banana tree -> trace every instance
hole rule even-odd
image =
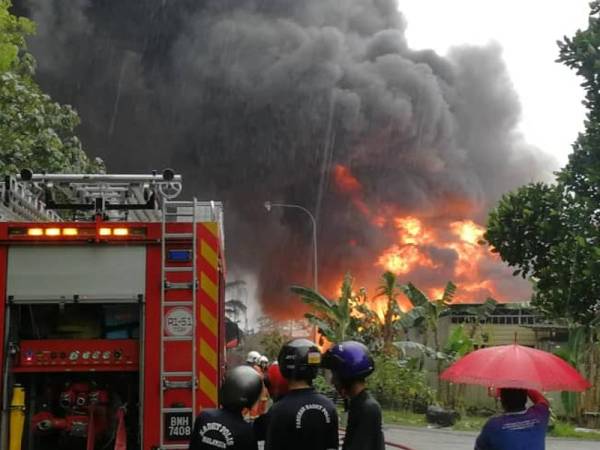
[[[346,274],[340,290],[340,295],[337,301],[331,301],[316,291],[312,289],[300,286],[291,286],[292,292],[300,296],[301,300],[314,311],[304,314],[311,324],[318,327],[319,331],[325,338],[331,342],[339,342],[345,340],[348,336],[348,331],[351,321],[351,308],[350,304],[353,294],[352,288],[353,280],[349,274]]]
[[[377,292],[376,298],[385,297],[387,301],[382,328],[383,350],[385,354],[390,355],[395,352],[394,340],[395,338],[395,323],[404,317],[404,312],[400,309],[397,298],[402,292],[397,282],[397,275],[390,271],[385,271],[381,278],[381,283]]]
[[[440,299],[433,300],[411,283],[401,286],[401,289],[414,306],[405,319],[406,324],[412,327],[418,328],[423,335],[423,344],[429,347],[429,337],[431,336],[433,340],[433,348],[436,354],[444,354],[440,341],[439,330],[439,319],[443,316],[449,313],[451,304],[454,298],[456,291],[456,286],[452,282],[448,282]],[[436,372],[438,380],[443,368],[444,358],[436,358]],[[438,389],[438,399],[441,399],[441,389]]]
[[[423,333],[425,346],[429,344],[429,336],[431,335],[433,339],[433,347],[437,353],[442,351],[439,336],[439,331],[438,324],[441,317],[449,313],[450,307],[456,292],[456,285],[448,281],[441,299],[432,300],[414,285],[409,283],[400,287],[402,291],[414,306],[406,315],[404,322],[406,326],[420,329]]]
[[[378,354],[382,352],[383,348],[383,325],[377,312],[373,309],[373,305],[367,294],[365,289],[361,288],[356,294],[352,296],[350,304],[351,312],[351,320],[348,332],[350,338],[364,343],[374,353]]]

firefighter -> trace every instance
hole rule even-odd
[[[215,448],[235,450],[258,450],[257,442],[251,425],[244,421],[242,414],[242,409],[251,407],[258,399],[263,385],[260,375],[252,368],[247,366],[239,366],[229,371],[226,375],[220,390],[221,408],[204,410],[196,419],[190,442],[189,450],[214,450]]]
[[[305,339],[294,339],[283,346],[278,357],[279,367],[282,375],[288,382],[289,392],[271,407],[265,450],[337,450],[339,442],[338,433],[338,416],[333,402],[323,395],[316,392],[312,386],[313,381],[317,374],[321,361],[321,354],[319,349],[312,341]]]
[[[375,369],[374,361],[370,355],[365,345],[355,341],[347,341],[336,344],[324,354],[322,367],[331,371],[332,382],[339,394],[349,401],[348,422],[342,450],[381,450],[385,448],[382,426],[382,415],[380,406],[367,390],[365,380]]]
[[[267,376],[267,372],[269,364],[269,360],[266,356],[262,355],[258,361],[258,366],[260,370],[260,373],[263,379],[264,387],[259,400],[257,403],[256,408],[254,412],[256,417],[258,417],[265,414],[268,408],[270,396],[265,381]]]
[[[261,355],[263,356],[260,356],[258,363],[259,366],[266,375],[269,365],[269,360],[267,356]]]
[[[257,418],[265,413],[268,407],[269,397],[267,389],[264,385],[258,402],[255,403],[250,409],[244,410],[243,414],[246,419],[250,421],[256,420]],[[263,357],[258,351],[250,351],[247,356],[246,360],[246,364],[254,369],[260,376],[263,381],[266,373],[261,367],[260,362]]]
[[[246,359],[246,364],[250,366],[258,366],[259,361],[261,356],[259,352],[253,350],[248,353]]]

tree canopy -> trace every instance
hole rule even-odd
[[[586,325],[599,320],[600,314],[600,87],[600,1],[590,3],[591,10],[587,29],[577,31],[573,37],[565,37],[559,43],[559,61],[576,71],[583,79],[582,85],[586,93],[584,103],[588,109],[585,130],[576,140],[567,165],[557,173],[557,179],[555,184],[533,183],[505,195],[489,216],[486,238],[503,260],[516,269],[515,274],[530,278],[534,283],[533,303],[552,317],[569,319],[572,323]]]
[[[17,17],[10,13],[10,0],[0,0],[0,174],[16,173],[23,168],[30,168],[35,171],[58,172],[96,172],[105,170],[102,161],[98,159],[90,160],[82,149],[81,143],[74,131],[79,122],[78,114],[70,106],[57,103],[42,91],[34,79],[35,63],[33,56],[26,49],[26,37],[35,31],[34,23],[25,18]]]

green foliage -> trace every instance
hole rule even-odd
[[[591,432],[577,431],[575,427],[571,424],[560,421],[556,421],[553,428],[550,432],[549,435],[553,437],[567,438],[600,441],[600,432]]]
[[[396,275],[390,271],[385,271],[381,278],[381,283],[378,289],[376,297],[385,297],[387,301],[382,328],[383,350],[386,354],[391,355],[394,353],[394,349],[393,342],[397,333],[397,328],[395,326],[405,315],[400,308],[396,298],[402,293],[398,284]]]
[[[404,360],[408,362],[413,358],[422,356],[427,357],[433,359],[444,359],[445,357],[443,354],[436,352],[436,350],[421,343],[413,341],[397,341],[393,344],[400,353],[401,360]]]
[[[323,374],[319,373],[313,381],[313,387],[319,392],[329,397],[333,397],[335,394],[335,389],[331,383],[327,381]]]
[[[486,238],[503,260],[516,269],[514,274],[529,277],[535,282],[534,304],[549,317],[566,318],[573,322],[588,323],[596,316],[595,305],[600,286],[595,278],[600,272],[600,255],[597,238],[598,231],[591,221],[592,216],[581,203],[574,201],[573,194],[569,194],[565,185],[560,183],[552,186],[538,183],[522,187],[515,192],[504,195],[495,209],[490,213]]]
[[[571,355],[564,355],[575,362],[587,378],[597,378],[596,345],[600,331],[600,84],[600,1],[592,1],[587,29],[577,31],[573,37],[566,37],[559,43],[559,61],[575,71],[583,80],[582,85],[586,92],[584,103],[588,110],[584,133],[580,134],[575,142],[567,165],[557,173],[557,183],[552,185],[540,183],[530,184],[504,196],[489,217],[486,239],[506,262],[516,269],[515,274],[530,278],[534,283],[533,303],[549,317],[566,321],[571,330],[581,328],[585,336],[585,348],[574,361]],[[597,410],[600,402],[600,389],[596,385],[580,396],[582,405],[577,405],[574,396],[566,394],[562,397],[568,410]]]
[[[405,317],[405,324],[410,327],[420,328],[425,338],[424,345],[428,344],[429,332],[433,337],[433,345],[436,352],[440,352],[441,349],[438,332],[438,323],[440,318],[448,313],[456,291],[456,286],[452,282],[448,282],[445,288],[442,298],[438,300],[430,300],[424,293],[411,283],[402,286],[401,289],[414,306]]]
[[[494,247],[492,251],[499,253],[503,260],[513,266],[520,267],[515,273],[524,277],[538,272],[552,263],[551,247],[562,241],[563,234],[567,226],[565,215],[558,209],[562,204],[561,198],[562,194],[557,186],[551,186],[541,183],[536,183],[521,187],[516,192],[507,194],[503,196],[495,209],[489,214],[486,238]]]
[[[403,411],[387,410],[384,409],[383,414],[385,424],[393,424],[405,426],[413,426],[424,427],[428,426],[423,415]],[[596,441],[600,440],[600,433],[596,432],[589,432],[575,431],[573,425],[557,420],[549,431],[548,435],[554,437],[571,438]],[[475,415],[463,415],[460,420],[451,428],[454,430],[468,431],[478,433],[493,413],[490,413],[485,416]]]
[[[427,424],[425,415],[420,413],[415,413],[411,411],[397,410],[383,409],[383,422],[387,425],[391,425],[391,424],[404,426],[421,427],[425,427],[429,424]]]
[[[588,349],[587,345],[588,331],[585,327],[572,327],[569,331],[569,337],[567,343],[559,348],[554,353],[561,358],[570,364],[576,367],[580,366],[585,363],[585,357]],[[560,397],[566,416],[571,419],[576,419],[579,407],[580,394],[569,392],[561,392]]]
[[[287,337],[280,333],[279,330],[273,330],[273,331],[265,333],[261,336],[260,340],[260,344],[262,351],[261,353],[268,357],[270,362],[276,360],[279,353],[283,345],[287,341]]]
[[[29,19],[12,15],[9,11],[11,4],[10,0],[0,0],[0,73],[10,70],[20,71],[26,68],[29,73],[30,65],[30,60],[24,50],[26,48],[25,37],[34,33],[35,27],[33,23]]]
[[[38,172],[101,172],[105,169],[101,160],[89,160],[83,151],[79,140],[74,133],[74,129],[79,123],[79,119],[75,111],[69,106],[53,102],[49,96],[43,93],[33,78],[35,64],[32,56],[26,52],[25,37],[34,31],[33,25],[28,19],[14,17],[8,10],[11,2],[0,0],[0,174],[18,173],[21,168],[29,168]]]
[[[447,342],[444,348],[444,353],[449,360],[456,360],[469,353],[474,350],[474,339],[466,332],[464,327],[460,325],[453,330],[450,334]]]
[[[325,338],[331,342],[338,342],[346,340],[348,330],[351,320],[351,301],[353,294],[352,290],[353,278],[348,274],[345,275],[341,290],[340,295],[337,301],[330,301],[315,290],[306,287],[296,286],[291,287],[292,292],[299,295],[302,301],[313,309],[315,313],[311,312],[304,315],[310,323],[318,327],[319,331]]]
[[[312,311],[304,315],[310,322],[318,327],[321,334],[331,342],[338,342],[348,339],[353,339],[364,343],[373,352],[384,352],[388,354],[396,354],[394,343],[413,326],[412,320],[400,309],[397,298],[402,292],[402,287],[397,284],[396,277],[392,272],[385,272],[382,276],[382,281],[375,298],[384,296],[387,300],[383,322],[374,308],[364,289],[359,289],[356,293],[353,288],[354,281],[350,274],[346,274],[340,290],[340,297],[336,300],[329,300],[312,289],[299,286],[292,286],[291,290],[298,295],[304,303],[311,307]]]
[[[368,387],[383,407],[388,408],[400,409],[418,412],[424,412],[424,410],[433,400],[433,392],[426,382],[424,372],[407,367],[402,366],[397,359],[389,356],[382,355],[375,358],[376,371],[367,379]]]
[[[349,329],[349,337],[363,343],[369,347],[370,351],[377,353],[381,352],[383,348],[383,325],[379,316],[374,310],[365,290],[361,289],[351,300],[351,317]],[[391,324],[396,327],[396,321]]]
[[[600,316],[600,244],[598,227],[600,222],[600,2],[591,2],[591,10],[587,30],[578,30],[572,38],[566,37],[559,43],[559,61],[576,71],[583,79],[582,85],[586,92],[584,103],[588,109],[585,132],[579,135],[575,143],[567,165],[557,173],[557,183],[552,185],[540,183],[530,184],[504,196],[489,217],[486,239],[507,263],[515,268],[515,274],[530,278],[535,282],[534,303],[549,316],[565,318],[571,322],[586,325]]]

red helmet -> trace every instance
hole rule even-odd
[[[279,366],[277,361],[269,366],[265,379],[265,384],[268,390],[271,397],[276,399],[284,395],[288,392],[288,382],[281,373]]]

